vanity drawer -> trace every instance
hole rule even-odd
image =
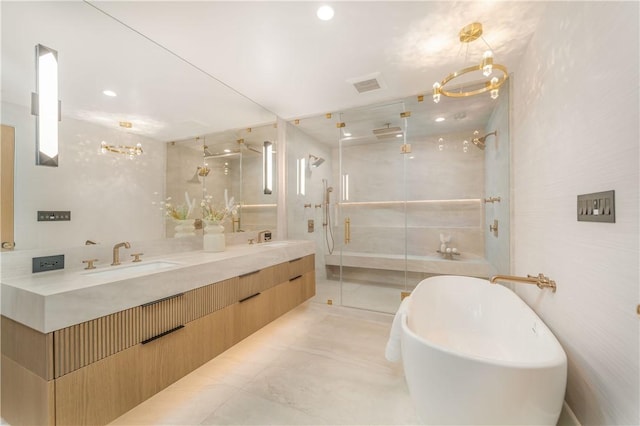
[[[142,307],[135,307],[79,324],[64,328],[53,332],[53,355],[54,377],[60,377],[108,357],[133,346],[139,343],[142,339]]]
[[[186,323],[186,314],[184,293],[180,293],[175,295],[171,296],[141,305],[142,328],[141,333],[141,343],[146,343],[182,326]]]
[[[313,271],[315,268],[315,255],[309,255],[300,258],[294,259],[288,262],[289,270],[287,279],[291,279],[300,276],[309,271]]]
[[[263,287],[262,283],[264,280],[265,272],[262,270],[254,270],[256,271],[249,272],[239,276],[238,289],[238,300],[242,301],[247,298],[251,297],[263,291]]]
[[[236,277],[195,289],[185,293],[186,317],[184,322],[189,322],[205,316],[234,304],[239,300],[239,278]]]
[[[238,304],[237,316],[235,322],[238,326],[239,338],[241,340],[247,337],[267,324],[277,317],[276,308],[275,309],[277,293],[276,289],[280,286],[276,286],[262,292],[241,300]]]

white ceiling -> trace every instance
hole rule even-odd
[[[320,21],[315,14],[321,2],[166,1],[2,2],[2,99],[26,106],[30,92],[34,91],[33,46],[39,42],[60,51],[62,111],[74,117],[107,124],[127,119],[141,133],[164,141],[189,137],[213,131],[263,124],[274,121],[274,114],[286,119],[317,116],[361,106],[383,103],[425,93],[430,114],[447,113],[444,101],[435,110],[430,95],[432,83],[471,61],[478,62],[484,48],[481,40],[470,44],[468,54],[461,50],[457,32],[465,25],[478,20],[484,24],[484,38],[493,48],[497,61],[514,69],[544,10],[544,2],[503,2],[490,0],[467,2],[448,1],[382,2],[330,2],[336,11],[333,21]],[[373,92],[358,94],[349,81],[378,73],[386,87]],[[122,95],[108,100],[100,92],[109,87]]]

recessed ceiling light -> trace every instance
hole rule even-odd
[[[349,132],[344,132],[344,136],[346,137],[350,137],[352,134]]]
[[[434,120],[437,122],[441,122],[445,121],[445,118],[443,117],[438,117]]]
[[[224,149],[223,152],[225,153],[229,153],[232,151],[229,149]]]
[[[114,91],[110,90],[105,90],[104,89],[103,94],[110,97],[116,97],[117,95]]]
[[[317,9],[317,17],[322,20],[324,21],[328,21],[332,19],[334,15],[334,11],[332,7],[327,5],[324,5]]]
[[[403,137],[402,133],[398,134],[397,133],[396,138],[402,138]]]

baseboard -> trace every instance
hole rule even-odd
[[[557,423],[558,426],[581,426],[579,421],[569,406],[566,401],[564,401],[561,413]]]

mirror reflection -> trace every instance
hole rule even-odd
[[[43,249],[83,245],[88,240],[107,245],[117,241],[153,240],[165,237],[166,219],[156,204],[165,198],[167,142],[193,139],[198,136],[216,134],[231,129],[255,127],[275,122],[275,116],[267,110],[85,2],[3,2],[2,10],[2,123],[15,128],[15,205],[13,209],[16,249]],[[59,67],[59,93],[62,115],[59,125],[59,168],[48,168],[35,166],[35,119],[30,110],[31,93],[35,91],[36,75],[33,50],[40,43],[57,51]],[[36,221],[37,212],[47,210],[70,211],[71,221],[49,222]],[[142,147],[142,154],[133,156],[108,150],[104,147]]]
[[[262,180],[264,159],[262,147],[265,141],[276,145],[277,130],[274,123],[262,126],[214,133],[179,141],[174,141],[167,144],[167,152],[166,191],[169,203],[175,206],[186,205],[186,199],[195,200],[196,207],[191,217],[197,219],[195,228],[200,228],[199,219],[220,222],[224,227],[224,233],[234,233],[267,229],[274,230],[276,226],[276,210],[277,188],[275,184],[270,194],[265,194]],[[176,236],[173,223],[167,223],[167,237]],[[274,153],[271,153],[275,176],[277,171],[277,164]]]

